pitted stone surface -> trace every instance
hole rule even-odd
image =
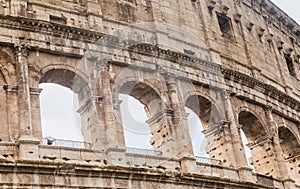
[[[12,0],[0,2],[0,113],[2,129],[0,133],[0,185],[4,188],[177,188],[300,188],[300,71],[300,26],[268,0],[184,0],[180,1],[170,0]],[[40,115],[39,83],[55,83],[69,88],[78,95],[85,147],[79,149],[42,144],[42,131]],[[150,142],[156,151],[132,153],[126,150],[121,116],[119,94],[128,94],[140,101],[145,107],[152,136]],[[206,151],[212,159],[201,163],[193,154],[185,107],[190,108],[201,120],[207,142]],[[241,130],[246,134],[252,155],[250,168],[247,162],[241,138]]]

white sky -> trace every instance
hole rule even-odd
[[[42,117],[43,137],[51,136],[58,139],[65,139],[77,141],[82,141],[82,138],[80,130],[80,121],[76,112],[76,105],[73,104],[75,98],[77,98],[72,91],[66,88],[51,84],[42,85],[39,86],[44,89],[41,94],[41,109]],[[125,131],[125,138],[127,146],[131,147],[148,148],[152,148],[149,143],[150,137],[150,132],[148,127],[144,120],[146,120],[146,116],[143,110],[143,106],[136,101],[132,99],[128,101],[125,96],[121,97],[123,101],[121,105],[121,109],[126,112],[128,112],[128,115],[123,115],[123,119]],[[199,120],[195,114],[189,110],[185,110],[190,114],[189,119],[189,124],[191,132],[191,136],[194,149],[196,155],[203,155],[203,149],[205,146],[205,142],[202,135]],[[300,24],[300,0],[272,0],[275,4],[283,10]],[[139,120],[136,120],[132,117],[139,117]],[[135,107],[133,112],[131,107]]]
[[[299,24],[300,22],[300,10],[299,12],[300,4],[300,0],[270,0],[285,12]]]

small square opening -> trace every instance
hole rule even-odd
[[[220,29],[222,33],[222,35],[224,38],[231,39],[233,38],[233,35],[231,23],[231,19],[228,17],[224,15],[218,14],[217,13],[217,17]]]
[[[293,61],[291,57],[287,55],[285,55],[285,58],[288,69],[290,75],[296,78],[296,75],[294,66]]]

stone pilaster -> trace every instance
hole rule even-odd
[[[32,136],[32,124],[31,107],[30,92],[29,87],[28,66],[28,59],[29,51],[30,47],[28,45],[24,44],[16,44],[14,47],[14,54],[16,62],[16,66],[18,82],[18,86],[19,108],[19,118],[20,122],[19,122],[22,136],[23,135]]]
[[[233,166],[236,168],[246,167],[248,166],[241,139],[239,130],[238,125],[235,118],[230,98],[232,93],[231,92],[230,90],[224,90],[223,93],[225,109],[225,116],[227,120],[230,124],[230,131],[231,141],[234,154],[233,152],[234,159],[232,156],[232,160],[235,160]]]
[[[42,90],[43,89],[37,88],[30,88],[30,94],[31,108],[32,126],[32,136],[40,140],[42,140],[42,130],[41,119],[40,102],[40,94]]]
[[[176,84],[176,79],[177,79],[175,75],[167,72],[165,72],[161,74],[164,76],[167,86],[168,91],[167,92],[168,96],[170,100],[172,111],[172,118],[166,120],[170,120],[171,124],[170,126],[169,124],[170,130],[172,133],[172,137],[171,135],[172,140],[168,141],[168,144],[171,149],[169,149],[170,151],[170,155],[176,156],[179,157],[190,156],[194,156],[193,153],[192,145],[189,133],[187,120],[187,116],[184,110],[184,106],[180,102],[180,98],[178,92],[178,88]]]
[[[5,85],[4,88],[6,92],[7,107],[8,123],[8,131],[9,141],[14,142],[15,142],[19,139],[21,134],[19,126],[19,117],[17,113],[15,112],[18,112],[18,86],[14,85]]]
[[[106,129],[106,133],[107,147],[109,148],[113,148],[124,147],[124,144],[121,144],[123,140],[120,143],[118,136],[116,120],[117,120],[115,114],[114,105],[111,86],[112,82],[112,77],[111,79],[109,68],[110,70],[109,65],[105,64],[100,64],[99,69],[101,88],[103,96],[102,100],[103,104],[104,124]]]
[[[272,113],[272,108],[268,106],[264,108],[265,112],[266,119],[269,127],[269,133],[273,140],[272,142],[274,151],[274,156],[275,154],[276,161],[274,161],[274,166],[277,166],[277,171],[273,174],[276,174],[272,176],[279,178],[280,179],[289,179],[289,174],[288,172],[286,163],[284,158],[282,149],[280,145],[279,133],[278,132],[278,127],[275,121],[274,120]]]

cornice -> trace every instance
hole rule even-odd
[[[230,80],[256,90],[300,112],[300,101],[289,96],[272,85],[266,84],[248,75],[227,68],[219,64],[215,63],[182,53],[164,49],[161,48],[156,45],[146,44],[142,44],[137,41],[126,40],[126,44],[128,47],[128,51],[165,60],[204,71],[211,74],[220,76],[230,81]],[[21,29],[27,31],[44,33],[44,34],[61,37],[63,36],[66,39],[81,41],[89,43],[96,43],[101,37],[101,43],[114,46],[120,44],[118,37],[86,29],[73,27],[60,24],[22,17],[2,16],[0,14],[0,26],[20,30]]]
[[[276,5],[271,1],[269,0],[251,0],[252,5],[252,9],[255,6],[262,8],[260,13],[263,17],[271,22],[275,25],[277,25],[273,22],[275,22],[279,23],[280,30],[281,29],[285,30],[285,32],[294,37],[299,44],[300,42],[300,27],[298,23],[290,17]]]
[[[95,42],[99,39],[104,36],[104,35],[103,33],[98,32],[87,29],[64,25],[62,24],[45,21],[34,19],[33,19],[22,17],[6,16],[0,15],[0,26],[7,28],[18,30],[33,32],[37,32],[51,36],[62,37],[65,39],[69,39],[78,41]],[[106,37],[109,37],[109,35],[105,35]]]
[[[160,59],[164,59],[178,64],[181,64],[192,67],[196,69],[200,69],[216,75],[220,75],[229,81],[233,81],[242,85],[246,86],[266,95],[300,112],[300,101],[293,98],[289,96],[285,93],[279,90],[275,87],[271,85],[263,83],[263,82],[250,76],[228,68],[218,64],[186,55],[181,53],[176,52],[159,48],[159,47],[147,44],[138,44],[130,49],[135,52],[143,55],[155,57]]]

